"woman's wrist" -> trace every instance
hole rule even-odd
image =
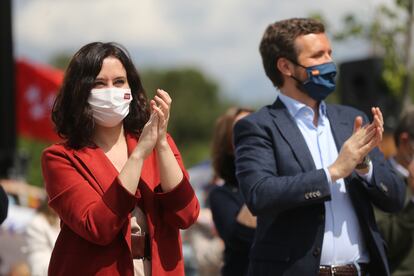
[[[170,150],[170,147],[168,142],[166,138],[161,138],[158,142],[157,140],[156,148],[159,152],[160,151]]]
[[[146,156],[145,157],[145,153],[141,148],[140,149],[138,145],[137,148],[131,153],[130,158],[131,158],[137,161],[142,161],[144,160]]]

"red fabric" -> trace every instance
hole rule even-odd
[[[44,66],[31,64],[25,61],[16,61],[16,99],[17,133],[23,136],[53,142],[59,141],[58,137],[54,131],[51,119],[51,111],[55,97],[63,79],[63,71]]]
[[[60,143],[46,149],[42,156],[42,168],[50,205],[59,215],[62,221],[62,228],[53,251],[49,268],[49,275],[134,275],[130,241],[131,240],[130,213],[138,203],[146,215],[151,242],[152,268],[152,275],[184,275],[184,267],[179,229],[188,227],[195,222],[199,212],[199,203],[190,184],[179,153],[172,139],[168,137],[169,143],[184,173],[183,181],[171,192],[159,193],[159,177],[155,151],[145,160],[137,193],[133,196],[122,186],[117,177],[118,173],[101,149],[88,147],[80,150],[67,149]],[[133,150],[137,143],[135,138],[127,136],[128,152]]]

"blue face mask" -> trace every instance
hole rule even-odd
[[[292,77],[299,83],[301,87],[309,96],[317,101],[323,100],[330,94],[334,91],[336,86],[335,81],[335,77],[337,72],[335,63],[331,62],[313,66],[305,67],[301,65],[294,62],[296,64],[306,69],[308,77],[305,81],[302,82],[293,76]]]

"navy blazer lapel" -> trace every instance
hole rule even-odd
[[[330,124],[333,136],[339,153],[340,150],[344,142],[352,135],[353,127],[348,117],[344,116],[341,116],[338,109],[331,105],[327,105],[327,114]]]
[[[277,99],[271,107],[269,111],[274,118],[273,120],[282,135],[290,146],[303,170],[306,171],[314,170],[316,168],[311,154],[308,148],[305,140],[299,128],[287,109],[280,99]]]

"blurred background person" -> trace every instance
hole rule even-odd
[[[218,232],[225,244],[224,257],[224,264],[222,268],[222,275],[246,275],[249,261],[248,258],[251,245],[253,241],[254,233],[256,226],[256,217],[253,216],[245,204],[235,175],[234,152],[234,148],[232,140],[234,123],[251,113],[252,109],[232,107],[227,110],[224,115],[218,118],[214,131],[212,146],[212,163],[216,175],[224,180],[224,184],[220,186],[216,186],[210,193],[209,198],[210,206],[214,222]]]
[[[224,244],[214,227],[211,216],[211,212],[208,207],[200,208],[200,215],[198,221],[184,234],[190,246],[192,255],[188,260],[194,262],[195,271],[187,271],[186,276],[196,275],[199,276],[206,276],[219,275],[223,264],[223,254]],[[186,263],[187,265],[187,258]]]
[[[39,206],[32,220],[30,221],[24,234],[25,240],[25,251],[28,263],[32,276],[40,276],[47,275],[49,262],[55,242],[60,231],[59,218],[54,210],[49,207],[46,200]]]
[[[8,211],[8,198],[6,193],[1,185],[0,186],[0,224],[6,219]]]
[[[30,270],[29,267],[26,262],[22,261],[18,261],[11,266],[9,272],[8,270],[7,276],[31,276]]]
[[[52,116],[57,132],[66,141],[47,148],[42,154],[42,170],[50,205],[58,214],[62,221],[61,230],[53,250],[48,271],[49,275],[184,275],[184,266],[179,229],[188,228],[197,218],[199,211],[198,201],[191,186],[179,152],[167,130],[172,100],[166,91],[158,89],[154,99],[148,102],[140,77],[126,50],[116,43],[93,42],[82,47],[71,59],[52,111]]]
[[[389,161],[396,172],[407,184],[405,205],[403,210],[398,213],[392,214],[381,212],[378,208],[375,212],[378,226],[384,239],[388,246],[387,252],[392,275],[396,276],[409,275],[414,275],[414,109],[412,108],[405,113],[400,120],[394,133],[394,139],[397,150],[395,156],[389,158]]]
[[[188,250],[184,254],[186,268],[186,276],[204,276],[219,275],[223,264],[223,260],[224,242],[219,236],[213,222],[212,216],[208,200],[208,196],[212,188],[216,186],[216,181],[210,159],[188,169],[192,185],[193,185],[200,203],[200,213],[196,223],[183,233],[183,241]]]

